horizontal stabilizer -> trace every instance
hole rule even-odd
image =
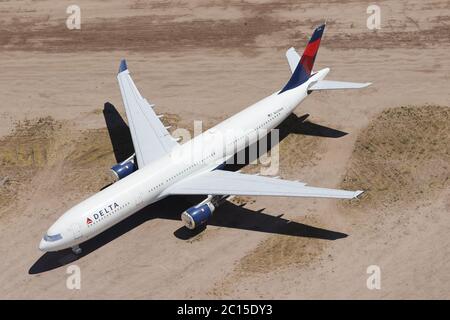
[[[367,87],[372,84],[370,83],[364,83],[346,82],[338,81],[320,80],[307,89],[310,90],[314,91],[319,90],[329,90],[348,89],[358,89]]]
[[[292,73],[294,73],[295,70],[297,66],[300,61],[300,56],[292,46],[291,48],[286,51],[286,57],[287,59]]]

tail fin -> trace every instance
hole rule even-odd
[[[308,80],[311,74],[314,63],[320,44],[321,39],[325,28],[325,23],[316,28],[313,33],[296,68],[287,84],[285,86],[279,93],[280,94],[285,91],[292,89],[302,84]]]

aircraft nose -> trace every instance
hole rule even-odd
[[[48,243],[43,239],[41,239],[39,246],[39,250],[46,252],[48,248]]]

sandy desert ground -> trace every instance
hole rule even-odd
[[[74,1],[0,1],[0,97],[0,298],[104,299],[109,298],[306,298],[405,299],[409,298],[450,298],[450,2],[444,0],[376,1],[381,9],[381,30],[374,31],[366,28],[367,6],[373,2],[359,0],[299,1],[95,1],[77,0],[82,16],[81,30],[66,29],[66,8]],[[327,19],[327,27],[314,68],[331,67],[328,79],[373,82],[371,87],[358,91],[313,93],[281,128],[285,135],[280,144],[280,176],[324,187],[362,188],[368,190],[360,201],[241,197],[221,206],[204,232],[194,235],[187,233],[178,217],[191,204],[183,198],[169,198],[140,212],[85,245],[83,254],[78,259],[69,251],[45,255],[36,248],[44,232],[65,210],[111,182],[107,171],[116,161],[104,117],[104,108],[115,106],[123,115],[123,107],[115,76],[120,58],[125,57],[138,87],[174,127],[193,129],[193,120],[202,120],[207,128],[280,88],[291,74],[283,54],[292,45],[301,52],[314,26]],[[381,269],[381,290],[370,290],[366,288],[367,266],[378,265]],[[81,290],[66,289],[67,267],[74,264],[81,268]]]

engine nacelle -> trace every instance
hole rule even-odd
[[[137,168],[133,160],[130,160],[125,162],[119,163],[111,167],[111,170],[114,177],[116,181],[117,181],[129,175],[134,172]]]
[[[207,222],[212,215],[215,209],[215,207],[211,201],[207,201],[195,206],[188,209],[182,213],[181,218],[187,228],[192,230],[207,223]]]

